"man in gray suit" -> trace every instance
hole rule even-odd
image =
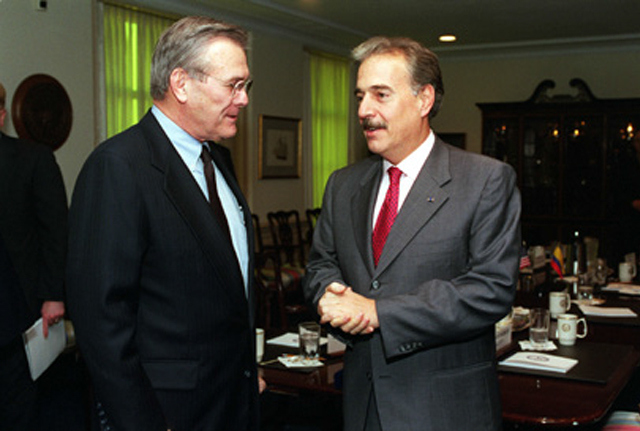
[[[253,237],[250,211],[235,178],[228,150],[214,142],[236,135],[238,114],[248,103],[248,91],[251,81],[246,57],[247,33],[238,27],[205,17],[187,17],[174,24],[161,36],[153,55],[151,89],[155,105],[138,124],[101,144],[86,161],[74,190],[70,215],[68,282],[68,303],[79,345],[91,375],[101,428],[117,431],[194,431],[231,430],[254,431],[258,429],[258,385],[253,314]]]
[[[358,115],[373,157],[333,173],[327,184],[321,214],[315,233],[304,285],[306,297],[316,306],[322,323],[328,323],[348,342],[344,374],[344,417],[346,431],[377,430],[500,430],[501,414],[495,359],[494,324],[509,312],[514,296],[518,268],[520,199],[514,171],[506,164],[452,147],[435,136],[429,124],[439,109],[444,91],[437,56],[411,39],[374,37],[355,48],[352,55],[359,64],[356,93],[359,103]]]

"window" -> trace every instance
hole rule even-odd
[[[321,206],[325,186],[329,176],[335,170],[347,165],[349,150],[349,137],[350,65],[347,59],[322,53],[312,52],[310,58],[311,109],[313,188],[313,204],[316,208]]]
[[[152,99],[149,92],[151,61],[156,42],[164,30],[175,21],[172,19],[141,11],[119,6],[104,4],[103,17],[104,45],[106,124],[107,138],[137,123],[152,105]]]

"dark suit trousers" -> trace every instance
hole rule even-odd
[[[0,431],[32,431],[36,429],[37,423],[37,397],[36,384],[31,380],[21,335],[17,337],[7,345],[0,347]]]
[[[367,414],[364,431],[382,431],[375,396],[375,392],[372,387],[370,392],[368,405],[367,410]]]

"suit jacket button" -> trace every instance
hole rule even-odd
[[[380,282],[378,280],[374,280],[371,284],[371,288],[374,290],[376,290],[380,288]]]
[[[248,378],[251,376],[251,372],[249,370],[245,370],[244,373],[245,377]]]

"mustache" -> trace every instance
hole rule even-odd
[[[385,122],[381,121],[376,121],[370,118],[366,118],[362,121],[361,126],[363,130],[372,129],[385,129],[387,128],[387,124]]]

